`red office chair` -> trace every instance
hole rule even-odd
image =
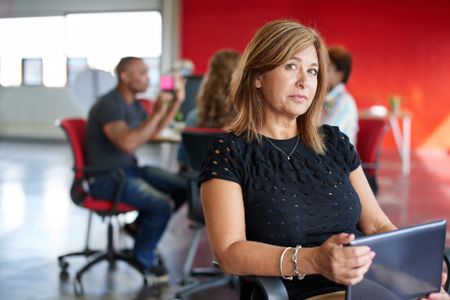
[[[58,257],[59,264],[61,268],[61,278],[67,278],[68,274],[67,269],[69,265],[65,258],[71,256],[83,256],[88,257],[88,261],[76,274],[77,282],[81,285],[81,278],[84,272],[85,272],[94,265],[106,259],[112,268],[117,260],[124,261],[131,265],[144,276],[144,284],[148,283],[144,271],[135,261],[130,255],[125,255],[114,250],[113,237],[112,217],[135,210],[135,208],[119,202],[119,196],[122,190],[123,174],[116,170],[108,170],[86,167],[85,162],[85,154],[86,120],[79,118],[67,118],[69,119],[58,120],[56,124],[63,129],[70,144],[73,153],[74,161],[74,178],[70,193],[72,201],[77,205],[88,209],[90,213],[89,216],[85,247],[83,251],[66,254]],[[86,187],[86,172],[92,175],[99,174],[109,174],[114,173],[119,180],[119,184],[114,201],[94,198],[88,194]],[[107,247],[105,251],[95,250],[91,250],[88,245],[92,216],[92,212],[108,219],[107,240]]]
[[[376,171],[378,167],[378,156],[381,148],[381,144],[388,126],[388,120],[384,118],[359,118],[359,130],[357,136],[357,141],[356,148],[360,156],[362,163],[362,167],[375,194],[377,193],[378,187],[376,179]]]
[[[143,107],[146,112],[148,116],[151,116],[153,112],[155,102],[147,99],[137,99],[138,103]]]

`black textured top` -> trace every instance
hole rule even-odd
[[[287,155],[293,150],[298,137],[286,140],[270,140],[272,144],[264,137],[261,144],[256,140],[248,143],[245,135],[238,136],[231,133],[222,134],[212,142],[203,161],[202,170],[199,178],[200,184],[210,179],[218,178],[238,183],[243,191],[247,239],[282,246],[290,246],[301,245],[305,247],[319,246],[333,234],[345,232],[362,236],[357,224],[362,210],[359,199],[349,180],[349,173],[357,168],[360,164],[359,156],[345,134],[341,133],[337,127],[323,125],[321,129],[325,137],[326,155],[319,155],[300,142],[288,161]],[[301,299],[315,295],[342,289],[344,288],[319,275],[311,275],[300,281],[285,281],[291,299]]]

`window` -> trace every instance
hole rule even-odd
[[[97,13],[81,14],[69,14],[65,16],[52,17],[6,18],[0,19],[0,28],[9,28],[1,35],[0,60],[0,84],[4,86],[18,86],[22,84],[41,84],[51,87],[65,86],[69,79],[69,84],[73,81],[78,73],[82,72],[86,62],[89,67],[106,71],[112,71],[120,58],[126,56],[133,56],[142,57],[151,64],[150,77],[152,81],[159,78],[159,64],[161,53],[162,23],[161,13],[154,11],[138,12]],[[33,59],[41,60],[42,79],[38,80],[37,70],[39,63]]]
[[[42,85],[42,59],[36,58],[34,59],[23,59],[22,62],[22,70],[23,84],[26,85],[37,86]]]
[[[79,74],[88,69],[87,59],[85,58],[68,58],[67,63],[67,75],[68,83],[69,85],[73,85],[75,81],[75,80]]]

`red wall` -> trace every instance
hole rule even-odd
[[[246,1],[210,0],[184,0],[182,9],[181,52],[183,58],[188,58],[194,61],[197,73],[204,73],[208,59],[216,50],[226,47],[242,51],[254,32],[267,21],[279,18],[294,18],[307,25],[313,26],[321,32],[328,44],[343,44],[352,52],[354,59],[354,71],[348,84],[361,109],[376,103],[386,105],[388,97],[394,93],[404,99],[402,106],[413,113],[412,134],[412,143],[413,147],[450,149],[450,0],[376,0],[369,1],[351,0],[347,1],[323,0],[250,0]],[[384,147],[393,147],[392,138],[389,133]]]

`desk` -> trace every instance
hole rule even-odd
[[[406,111],[403,111],[397,114],[389,113],[382,115],[373,114],[372,112],[368,111],[359,111],[359,118],[387,118],[389,122],[389,127],[391,128],[396,146],[398,152],[401,159],[402,165],[402,172],[403,176],[408,176],[410,172],[410,162],[411,140],[411,120],[412,118],[410,113]]]
[[[177,154],[179,146],[181,142],[181,136],[180,132],[176,131],[171,128],[169,128],[162,131],[160,135],[156,137],[149,140],[146,146],[147,150],[145,154],[142,154],[148,156],[144,159],[152,165],[156,165],[164,169],[174,172],[178,172],[178,167]]]

